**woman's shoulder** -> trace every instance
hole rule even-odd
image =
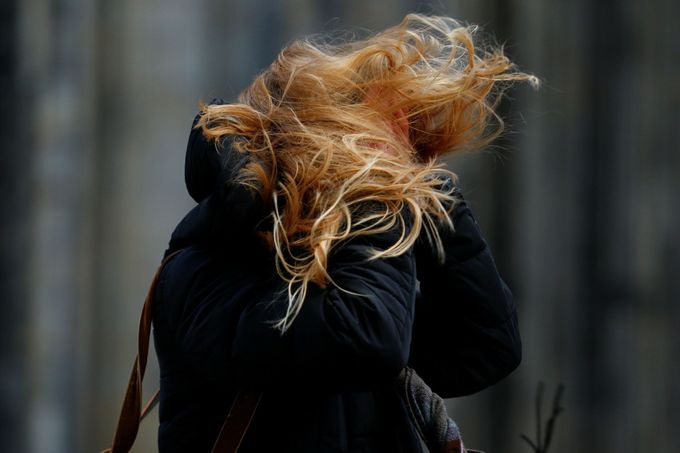
[[[183,248],[176,250],[177,254],[163,266],[159,278],[159,285],[163,290],[163,295],[165,299],[172,295],[185,295],[190,292],[200,291],[202,286],[211,285],[229,286],[237,283],[247,284],[249,280],[262,281],[272,274],[275,269],[273,262],[267,257],[259,253],[248,253],[248,249],[236,245],[230,249],[223,244],[208,243],[190,244]]]
[[[165,265],[160,274],[155,298],[154,323],[158,335],[170,339],[172,343],[188,345],[205,343],[202,339],[226,334],[222,330],[240,316],[240,312],[249,301],[257,299],[271,287],[273,292],[278,288],[271,284],[274,267],[264,262],[254,262],[240,254],[212,249],[205,245],[192,245],[182,249]],[[201,353],[197,352],[199,358]]]

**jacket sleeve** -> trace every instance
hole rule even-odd
[[[312,388],[330,391],[363,390],[379,385],[392,378],[406,365],[410,347],[415,298],[415,262],[412,250],[397,257],[366,260],[368,247],[383,249],[393,244],[399,237],[400,231],[390,230],[383,233],[352,238],[331,255],[328,266],[329,274],[337,285],[329,284],[325,289],[311,282],[301,310],[289,329],[282,336],[270,323],[281,318],[287,305],[285,285],[273,301],[260,301],[249,305],[241,314],[231,352],[233,362],[243,383],[266,389],[278,386]]]
[[[439,395],[446,398],[472,394],[494,384],[515,369],[521,361],[521,345],[516,312],[511,291],[499,275],[490,250],[468,206],[457,188],[459,201],[451,215],[455,232],[440,230],[446,256],[444,263],[439,263],[433,255],[432,249],[420,241],[416,247],[417,276],[420,283],[420,293],[416,306],[410,364]]]

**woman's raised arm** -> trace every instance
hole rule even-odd
[[[368,389],[375,385],[384,385],[387,378],[395,377],[408,361],[415,300],[415,261],[412,249],[400,256],[367,261],[368,248],[386,249],[399,238],[400,232],[395,228],[384,233],[355,237],[340,245],[329,258],[328,271],[338,288],[330,283],[326,289],[311,283],[301,311],[284,335],[271,327],[271,322],[282,318],[287,304],[287,294],[284,290],[274,300],[253,302],[241,314],[232,348],[232,360],[246,382],[262,387],[298,384],[330,391]]]
[[[488,387],[507,375],[518,366],[521,360],[521,344],[516,312],[511,291],[500,276],[490,250],[468,205],[457,188],[459,201],[451,215],[456,231],[440,230],[446,256],[444,264],[437,261],[431,248],[423,242],[417,242],[415,249],[420,292],[416,306],[410,364],[441,397],[453,397],[471,394]]]

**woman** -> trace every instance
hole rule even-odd
[[[185,174],[188,191],[198,203],[174,229],[165,257],[181,249],[162,270],[156,294],[153,335],[161,369],[160,452],[209,451],[238,390],[263,391],[262,400],[239,452],[422,452],[417,431],[392,383],[403,367],[409,364],[443,398],[479,392],[511,372],[520,362],[520,342],[514,305],[472,214],[454,183],[456,178],[435,159],[443,153],[481,146],[501,131],[501,123],[490,133],[488,118],[496,118],[494,107],[508,81],[536,79],[517,71],[499,50],[481,51],[473,46],[472,31],[445,17],[409,15],[398,25],[361,41],[327,44],[305,40],[294,42],[231,105],[216,101],[203,107],[193,124],[187,151]]]

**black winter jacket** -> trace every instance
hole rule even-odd
[[[512,295],[500,277],[488,247],[465,201],[458,204],[452,215],[457,232],[444,235],[446,260],[439,265],[424,242],[398,257],[366,262],[367,247],[384,248],[395,242],[397,231],[353,239],[335,249],[328,262],[329,273],[339,286],[365,297],[311,284],[301,312],[283,337],[270,324],[281,317],[287,302],[286,287],[274,270],[273,258],[255,237],[253,220],[258,218],[249,197],[227,182],[202,198],[173,231],[166,254],[183,247],[162,272],[156,294],[153,335],[161,371],[160,425],[158,435],[160,452],[209,452],[238,388],[264,390],[263,398],[240,452],[421,452],[417,433],[391,383],[402,367],[410,364],[441,397],[452,397],[474,393],[494,383],[512,371],[520,362],[520,341]]]

